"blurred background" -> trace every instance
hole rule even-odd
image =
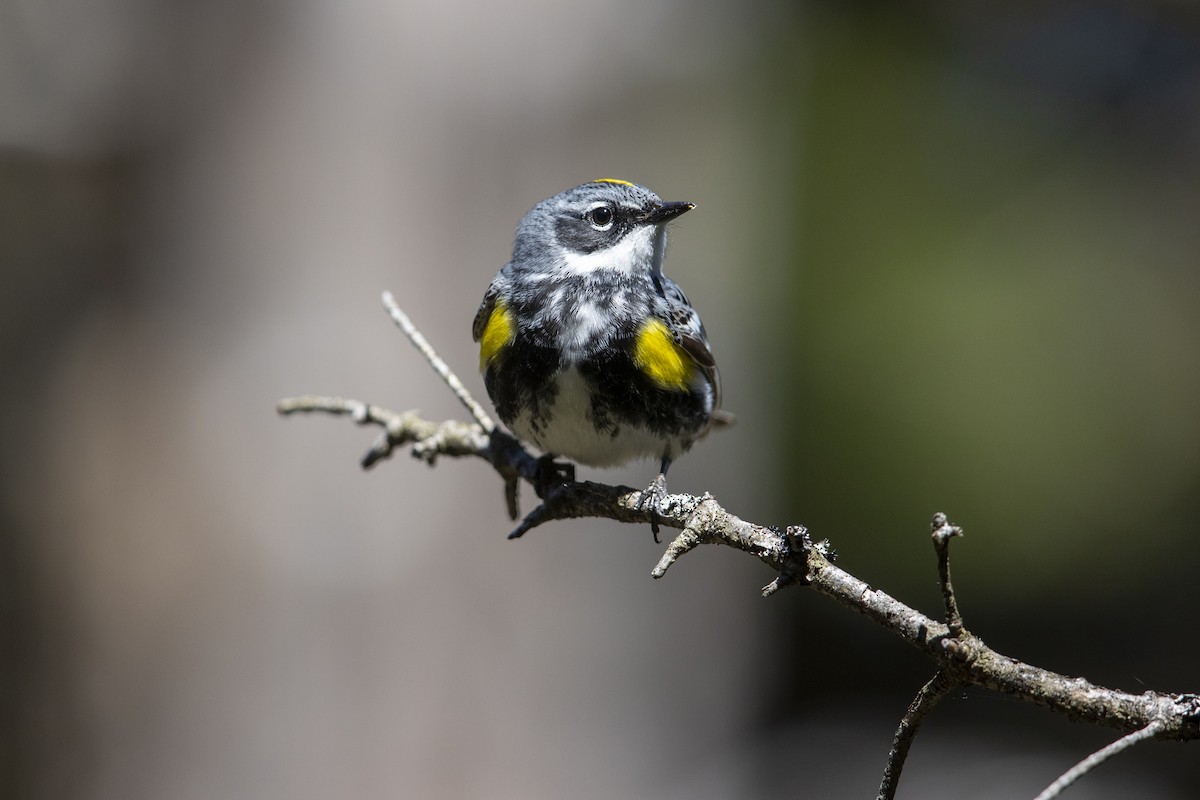
[[[445,461],[433,470],[401,456],[364,474],[356,462],[376,434],[330,418],[277,419],[276,399],[307,392],[344,394],[439,419],[464,413],[382,312],[378,294],[388,288],[481,398],[469,322],[522,214],[539,199],[599,175],[627,178],[699,207],[676,224],[666,267],[703,313],[739,426],[700,444],[671,470],[674,491],[711,492],[734,513],[765,524],[803,524],[835,544],[842,567],[935,617],[941,608],[927,522],[940,509],[966,529],[951,562],[967,625],[1002,653],[1123,690],[1200,691],[1200,538],[1200,16],[1189,3],[545,2],[480,3],[0,0],[0,438],[0,796],[18,798],[856,798],[873,797],[895,725],[932,665],[881,630],[802,588],[761,600],[770,572],[745,554],[710,547],[691,554],[658,583],[648,577],[661,552],[644,527],[592,521],[557,522],[510,543],[500,483],[483,463]],[[948,697],[916,739],[900,797],[1028,798],[1114,734],[980,691]],[[1195,798],[1195,745],[1154,742],[1123,755],[1071,790],[1071,798]],[[654,464],[580,476],[643,486]]]

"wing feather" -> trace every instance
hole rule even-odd
[[[731,424],[734,415],[720,410],[722,395],[720,376],[702,321],[682,290],[674,281],[663,275],[662,280],[663,296],[668,306],[668,325],[674,338],[681,348],[699,367],[713,390],[713,408],[709,424],[721,426]]]
[[[472,328],[473,341],[479,342],[483,335],[494,308],[500,290],[497,282],[493,281],[486,292],[473,321]]]

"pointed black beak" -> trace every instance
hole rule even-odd
[[[665,202],[647,212],[644,218],[645,222],[656,225],[664,223],[694,208],[696,204],[689,202]]]

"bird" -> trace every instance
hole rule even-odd
[[[716,427],[732,424],[733,416],[722,410],[720,374],[701,318],[678,284],[662,273],[669,223],[696,206],[690,202],[665,202],[645,186],[616,178],[600,178],[561,192],[536,204],[518,223],[511,258],[494,277],[473,320],[472,335],[480,347],[479,367],[489,396],[501,420],[518,439],[540,449],[550,461],[559,456],[590,467],[605,468],[651,458],[659,459],[659,472],[635,505],[648,513],[656,542],[661,505],[667,496],[666,474],[673,461]]]

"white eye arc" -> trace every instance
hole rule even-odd
[[[605,203],[594,205],[586,212],[585,218],[596,231],[605,231],[610,229],[614,224],[616,215],[611,205]]]

